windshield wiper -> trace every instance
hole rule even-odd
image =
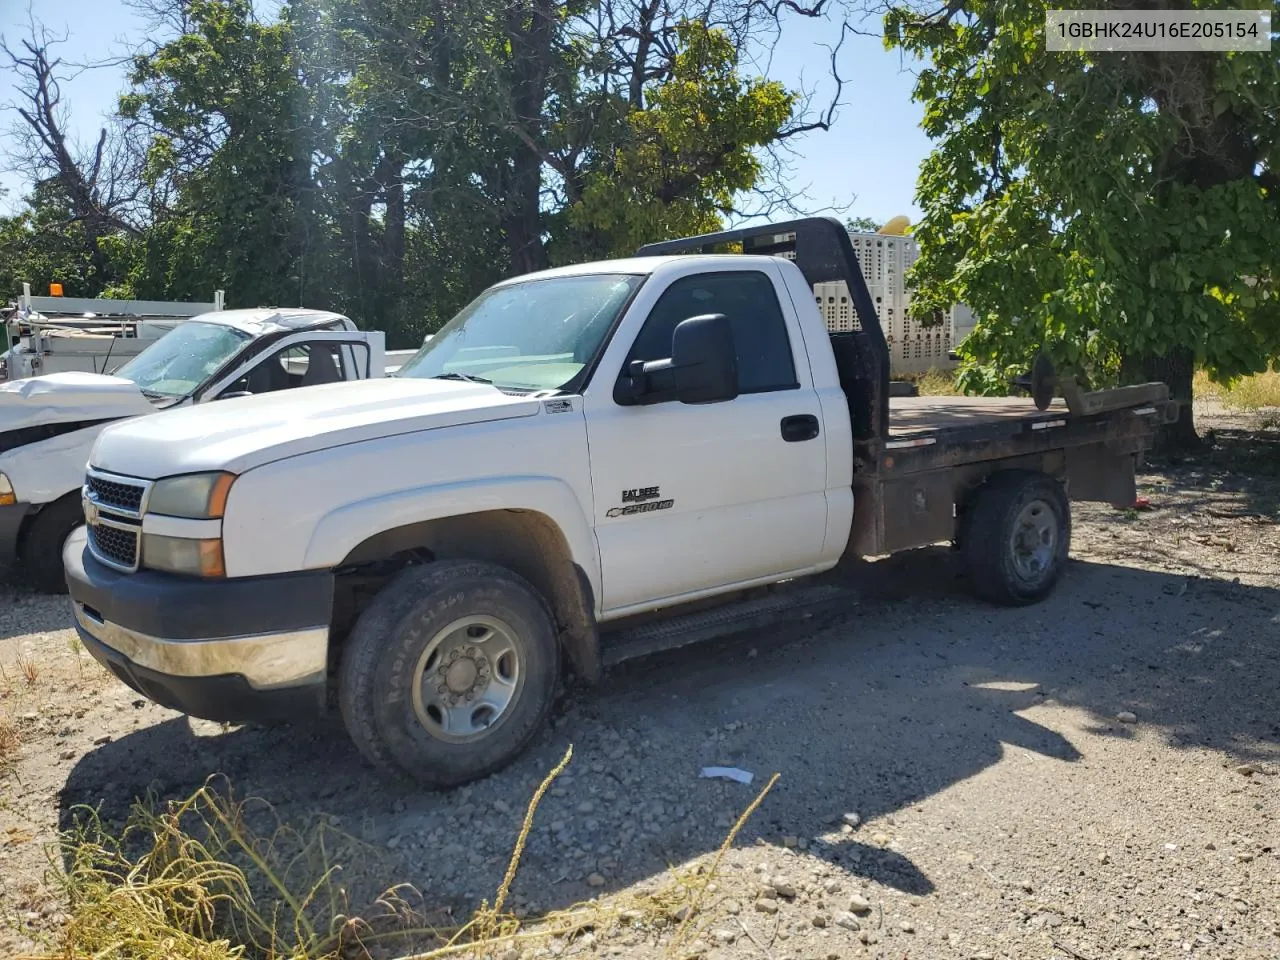
[[[139,388],[141,393],[148,399],[162,400],[167,399],[174,399],[173,395],[161,393],[143,388]]]
[[[436,379],[457,380],[461,381],[492,385],[493,381],[488,379],[468,374],[453,372],[438,374],[430,379]]]

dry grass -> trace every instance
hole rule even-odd
[[[7,712],[0,712],[0,770],[16,760],[21,747],[21,743],[16,724],[12,717]]]
[[[725,851],[777,780],[776,774],[736,823],[708,870],[673,871],[667,885],[645,896],[622,894],[523,921],[504,909],[540,800],[572,758],[572,746],[530,800],[509,864],[491,907],[486,901],[463,923],[455,923],[446,910],[428,910],[409,886],[389,888],[358,913],[353,914],[339,864],[370,858],[375,851],[323,822],[305,833],[282,825],[265,801],[234,801],[229,788],[215,789],[211,781],[184,801],[171,801],[158,811],[155,802],[137,803],[123,833],[113,834],[91,809],[76,810],[78,827],[64,834],[59,849],[66,870],[53,872],[68,905],[69,921],[39,959],[150,960],[365,960],[374,954],[409,960],[488,957],[554,940],[564,945],[589,932],[605,942],[613,935],[652,937],[654,956],[682,957],[682,943],[702,923],[699,910]]]
[[[28,686],[35,686],[38,681],[40,673],[39,665],[34,661],[28,658],[24,654],[19,653],[16,663],[20,675]]]
[[[903,379],[914,383],[922,396],[959,396],[960,392],[956,385],[954,372],[935,369],[931,369],[924,374],[905,376],[896,379]]]
[[[1197,373],[1194,383],[1194,396],[1216,399],[1229,409],[1250,411],[1270,407],[1280,407],[1280,372],[1268,371],[1263,373],[1243,378],[1228,387],[1213,383],[1204,372]]]

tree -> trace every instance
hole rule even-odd
[[[977,1],[925,12],[899,6],[886,19],[889,42],[927,60],[914,92],[925,108],[924,128],[936,144],[918,179],[924,216],[914,230],[922,253],[909,278],[916,288],[913,306],[924,314],[961,301],[972,307],[980,322],[963,346],[965,387],[984,392],[1000,391],[1043,348],[1065,369],[1099,381],[1154,379],[1167,381],[1183,412],[1165,439],[1178,445],[1195,443],[1191,381],[1197,364],[1221,381],[1262,370],[1280,354],[1280,149],[1280,60],[1273,54],[1047,53],[1044,39],[1045,5],[1041,0]]]
[[[301,85],[298,58],[287,19],[268,25],[255,21],[250,0],[189,0],[190,31],[135,59],[132,80],[135,90],[121,99],[122,114],[150,132],[146,180],[173,198],[169,208],[159,213],[147,238],[145,264],[139,282],[145,292],[190,297],[223,286],[238,303],[327,304],[334,302],[331,238],[315,173],[318,138],[307,90]]]
[[[883,224],[872,218],[861,216],[856,217],[850,217],[846,219],[846,225],[849,230],[854,232],[871,233],[879,232]]]
[[[145,218],[146,192],[138,175],[137,154],[129,125],[118,123],[102,127],[93,146],[84,150],[67,134],[67,115],[62,96],[62,84],[75,72],[53,52],[61,40],[33,21],[29,36],[13,45],[0,38],[0,59],[15,78],[16,102],[11,106],[19,118],[11,130],[11,159],[35,186],[31,217],[18,231],[33,229],[46,238],[52,230],[60,235],[55,247],[64,252],[67,241],[81,244],[85,269],[96,275],[96,282],[106,282],[112,238],[119,234],[134,238],[140,236]],[[56,208],[63,221],[55,225],[48,217]]]
[[[756,185],[761,169],[755,150],[774,141],[791,117],[796,99],[782,84],[761,79],[743,80],[737,73],[737,53],[726,34],[695,22],[680,23],[676,33],[677,50],[669,77],[653,89],[644,108],[627,111],[611,152],[602,150],[577,172],[577,190],[560,217],[558,260],[631,255],[640,245],[653,239],[710,232],[720,227],[723,216],[733,212],[734,197]]]

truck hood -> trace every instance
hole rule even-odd
[[[406,433],[534,415],[542,408],[540,400],[504,394],[492,386],[460,381],[390,378],[320,385],[181,408],[108,426],[98,438],[89,460],[96,469],[147,479],[211,470],[226,470],[238,474],[263,464],[332,447]]]
[[[123,378],[84,372],[63,372],[16,380],[0,384],[0,433],[31,427],[68,422],[100,421],[138,416],[152,412],[154,408],[132,381]]]

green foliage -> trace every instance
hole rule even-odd
[[[922,14],[902,6],[886,18],[888,43],[926,59],[914,93],[925,109],[924,128],[936,145],[918,180],[925,215],[915,229],[922,255],[908,277],[918,290],[913,307],[923,313],[964,301],[980,320],[962,348],[966,389],[1002,392],[1009,376],[1025,371],[1036,350],[1046,348],[1060,368],[1112,381],[1131,365],[1151,369],[1150,359],[1185,355],[1224,380],[1262,370],[1280,354],[1280,88],[1280,59],[1274,54],[1048,53],[1044,42],[1045,3],[1038,0],[976,0],[957,12]],[[1190,363],[1181,364],[1190,390]]]
[[[31,284],[33,293],[46,294],[52,282],[62,283],[65,296],[96,296],[103,289],[120,282],[128,251],[123,244],[115,244],[106,263],[107,271],[101,272],[95,266],[82,224],[74,219],[69,202],[54,181],[46,181],[36,185],[26,200],[26,209],[16,215],[0,218],[0,302],[16,297],[21,292],[23,281]]]
[[[581,197],[567,209],[562,219],[575,239],[592,238],[592,249],[574,249],[572,241],[564,243],[573,256],[628,256],[645,242],[718,230],[736,195],[753,187],[761,171],[754,149],[772,141],[791,115],[796,98],[779,83],[761,79],[743,80],[737,73],[738,53],[725,33],[691,21],[676,28],[679,47],[671,77],[653,90],[644,109],[629,111],[620,144],[585,171]]]
[[[762,175],[757,151],[780,138],[797,101],[781,84],[742,76],[730,34],[683,15],[680,2],[644,13],[603,0],[482,0],[446,5],[437,0],[287,0],[274,22],[256,18],[251,0],[180,0],[187,31],[134,60],[130,88],[120,99],[120,113],[146,135],[136,168],[141,192],[154,199],[141,237],[110,235],[94,242],[111,273],[84,261],[71,227],[36,226],[36,210],[0,225],[0,250],[15,250],[5,262],[25,280],[58,270],[89,296],[111,287],[148,298],[207,299],[220,287],[231,305],[296,304],[341,310],[363,326],[384,329],[391,347],[414,346],[487,285],[514,271],[632,251],[643,242],[713,229]],[[749,34],[750,14],[721,0],[697,10]],[[43,238],[47,267],[29,251],[36,232]]]
[[[873,218],[862,216],[850,217],[846,219],[846,225],[848,229],[855,232],[870,233],[875,233],[879,231],[883,224]]]

